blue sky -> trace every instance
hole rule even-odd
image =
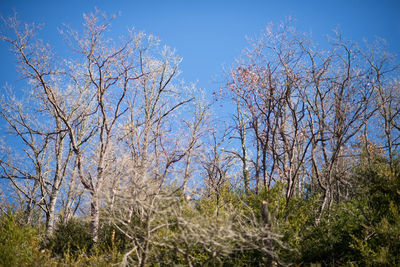
[[[314,40],[324,42],[324,36],[331,33],[333,29],[339,26],[346,38],[360,41],[364,38],[371,40],[378,36],[386,39],[391,52],[400,54],[400,1],[393,0],[359,1],[349,0],[305,1],[266,0],[230,1],[203,1],[133,0],[128,1],[86,0],[45,1],[37,0],[0,0],[0,15],[9,16],[15,8],[21,19],[27,22],[37,22],[44,23],[45,27],[40,34],[44,39],[57,47],[61,39],[56,29],[64,23],[78,29],[82,22],[82,13],[93,11],[95,7],[110,14],[121,12],[121,16],[113,23],[113,30],[122,35],[128,27],[133,26],[137,29],[159,36],[163,43],[175,49],[183,59],[181,67],[183,71],[182,77],[188,82],[195,82],[209,93],[218,89],[224,79],[222,72],[223,66],[229,68],[247,44],[246,37],[254,37],[260,34],[269,22],[279,23],[289,16],[295,18],[297,27],[300,31],[311,32]],[[18,84],[15,62],[4,43],[0,43],[0,89],[6,81],[11,84]]]

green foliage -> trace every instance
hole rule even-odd
[[[124,238],[119,231],[110,225],[102,223],[99,232],[99,241],[98,246],[94,247],[91,239],[89,223],[78,218],[73,218],[65,223],[59,222],[56,226],[55,232],[48,241],[47,246],[58,259],[59,263],[65,264],[68,266],[108,266],[112,263],[116,263],[120,262],[124,248]]]
[[[398,254],[400,250],[400,179],[399,164],[393,162],[391,166],[386,159],[378,156],[369,161],[363,160],[353,169],[352,192],[348,200],[334,203],[330,209],[320,214],[321,194],[295,194],[288,204],[285,197],[285,184],[277,182],[271,188],[262,190],[257,194],[238,191],[228,184],[220,188],[218,199],[215,194],[188,201],[182,199],[179,203],[179,218],[174,216],[178,209],[171,213],[161,214],[169,218],[154,218],[154,223],[162,222],[169,227],[162,227],[152,233],[153,237],[147,263],[157,266],[201,265],[208,266],[264,266],[269,259],[261,247],[266,244],[257,239],[257,232],[262,225],[261,206],[262,201],[267,201],[270,218],[269,229],[280,236],[280,242],[272,245],[280,263],[294,264],[307,266],[316,263],[326,266],[400,266]],[[59,264],[71,266],[108,266],[122,262],[123,256],[133,245],[128,237],[103,218],[100,225],[99,243],[95,248],[91,242],[89,223],[82,218],[73,219],[65,223],[58,223],[52,236],[47,243],[48,250],[42,249],[40,245],[43,239],[39,224],[29,225],[23,224],[22,212],[10,212],[0,217],[0,266],[33,266],[38,264],[50,266]],[[246,242],[255,246],[241,249]],[[132,220],[131,224],[141,224],[139,220]],[[239,217],[241,224],[234,224]],[[251,222],[245,218],[256,218]]]
[[[329,266],[330,265],[344,265],[351,261],[356,261],[360,260],[360,253],[355,249],[350,247],[352,240],[352,236],[360,234],[361,229],[361,225],[365,220],[357,207],[352,202],[345,202],[334,205],[328,215],[322,217],[318,224],[309,224],[309,227],[305,228],[301,235],[300,249],[301,261],[307,263],[319,262]]]
[[[319,263],[328,266],[360,265],[375,266],[394,266],[400,264],[398,254],[400,250],[400,179],[399,172],[393,170],[398,169],[398,165],[391,166],[383,157],[376,157],[367,161],[362,159],[360,165],[354,169],[353,180],[358,182],[353,187],[352,197],[346,201],[335,203],[330,210],[323,213],[319,220],[317,220],[317,211],[319,207],[318,196],[312,196],[306,199],[294,198],[289,205],[288,219],[281,229],[285,235],[286,243],[299,252],[286,255],[280,254],[284,257],[289,257],[291,262],[304,264]]]
[[[68,250],[64,252],[63,257],[59,259],[59,263],[63,265],[70,266],[83,266],[81,267],[90,266],[100,266],[98,267],[115,265],[120,262],[122,257],[121,252],[116,249],[106,251],[99,249],[94,249],[89,253],[85,250],[79,250],[72,253]]]
[[[61,256],[68,251],[68,254],[73,254],[78,253],[84,251],[89,252],[93,245],[91,239],[89,223],[82,220],[73,218],[67,221],[66,223],[60,222],[57,224],[55,230],[48,243],[48,247],[52,250],[53,254]]]
[[[106,251],[112,251],[114,250],[123,251],[126,249],[128,242],[129,242],[127,237],[119,230],[113,225],[104,221],[100,221],[99,237],[98,248],[103,250]]]
[[[363,163],[356,171],[356,176],[359,180],[358,193],[358,199],[359,207],[365,215],[366,219],[362,226],[362,232],[359,236],[354,235],[351,247],[357,250],[362,256],[362,263],[374,266],[392,266],[400,264],[400,259],[398,254],[400,250],[400,181],[399,162],[392,162],[392,167],[383,157],[375,157],[370,164]]]
[[[20,222],[21,213],[16,211],[14,215],[10,210],[8,213],[1,216],[0,219],[0,266],[36,266],[40,263],[44,263],[40,265],[50,264],[51,262],[48,257],[48,254],[44,251],[40,251],[39,246],[41,240],[41,236],[37,229],[29,225],[26,225]]]

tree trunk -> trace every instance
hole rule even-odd
[[[50,197],[49,209],[46,215],[46,230],[45,232],[46,236],[50,236],[53,234],[54,230],[55,213],[55,209],[57,200],[57,197],[56,196],[54,197]],[[56,195],[59,193],[57,191],[57,193]]]
[[[91,224],[90,224],[92,240],[95,246],[98,242],[99,220],[100,215],[99,202],[98,194],[96,193],[91,193]]]

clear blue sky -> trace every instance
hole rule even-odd
[[[374,1],[364,0],[357,1],[349,0],[315,0],[311,1],[301,0],[293,1],[279,0],[215,1],[201,0],[193,1],[143,0],[115,1],[107,0],[51,0],[47,1],[35,0],[0,0],[0,15],[7,16],[12,14],[14,8],[22,20],[29,22],[38,22],[46,24],[42,34],[43,38],[56,46],[60,39],[57,29],[62,23],[68,24],[75,28],[79,28],[82,21],[82,13],[93,11],[95,7],[110,14],[121,11],[121,16],[115,21],[113,29],[121,33],[131,26],[160,37],[164,44],[176,49],[177,53],[183,58],[182,68],[185,81],[190,82],[198,80],[198,86],[205,88],[209,92],[216,90],[223,79],[221,75],[223,65],[229,67],[240,54],[241,50],[247,45],[245,36],[256,37],[269,22],[278,23],[290,16],[295,18],[297,27],[301,31],[311,32],[315,40],[322,41],[322,37],[331,33],[332,29],[340,26],[344,37],[358,41],[367,38],[371,40],[376,36],[387,39],[389,50],[400,55],[400,1],[378,0]],[[17,78],[14,59],[4,44],[0,44],[0,89],[7,80],[11,84],[15,83]]]

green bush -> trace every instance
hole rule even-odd
[[[105,252],[105,251],[100,249],[94,248],[89,253],[85,250],[74,251],[76,252],[72,253],[68,250],[63,254],[63,258],[59,258],[58,264],[64,266],[83,266],[81,267],[92,266],[100,267],[102,266],[106,267],[111,266],[115,266],[122,261],[122,256],[120,252],[116,249]]]
[[[105,251],[109,251],[115,249],[121,252],[125,250],[127,245],[129,242],[127,237],[119,230],[113,225],[109,223],[101,221],[100,223],[99,236],[99,248]]]
[[[293,235],[286,235],[288,243],[293,245],[297,232],[299,241],[296,247],[299,251],[299,258],[292,258],[292,262],[307,264],[320,263],[326,266],[346,266],[350,265],[371,266],[398,266],[400,262],[399,254],[400,248],[400,181],[399,166],[390,167],[385,158],[378,157],[368,162],[362,162],[354,169],[353,180],[357,182],[353,186],[352,197],[346,201],[335,203],[330,210],[324,213],[319,223],[315,223],[315,218],[307,207],[307,200],[301,200],[297,208],[290,211],[289,220],[285,232]],[[293,220],[292,218],[301,218],[302,216],[309,217],[302,222],[297,219]],[[297,231],[290,231],[300,225]]]
[[[64,223],[61,222],[57,224],[54,232],[47,242],[47,246],[52,252],[53,256],[57,256],[58,262],[70,266],[108,266],[112,263],[117,263],[121,260],[121,256],[124,250],[125,242],[124,238],[120,232],[115,229],[112,225],[101,223],[99,231],[99,240],[98,244],[95,248],[91,239],[90,228],[90,224],[87,222],[78,218],[74,218]]]
[[[49,239],[48,246],[52,251],[54,255],[62,256],[67,252],[71,254],[80,253],[84,250],[87,254],[93,246],[91,238],[90,229],[89,223],[82,220],[76,219],[74,218],[69,220],[65,223],[59,222],[56,226],[55,230],[51,238]]]
[[[400,163],[395,161],[392,166],[382,157],[377,157],[367,166],[362,166],[356,170],[356,176],[359,180],[358,193],[358,198],[359,207],[366,216],[366,220],[362,227],[362,231],[360,235],[353,236],[353,241],[351,247],[357,250],[362,255],[362,259],[361,263],[370,266],[396,266],[400,265],[400,259],[399,255],[400,247]]]
[[[41,236],[37,229],[19,222],[20,215],[17,211],[14,215],[10,210],[8,213],[0,217],[0,266],[33,266],[50,264],[48,256],[45,251],[40,252],[39,247]]]
[[[351,247],[352,237],[361,234],[361,226],[365,221],[365,220],[357,206],[350,202],[343,202],[333,206],[328,215],[324,216],[318,224],[312,224],[302,233],[300,246],[301,262],[308,263],[313,263],[317,262],[322,263],[326,266],[342,266],[354,261],[359,261],[361,257],[360,253],[355,249]]]

